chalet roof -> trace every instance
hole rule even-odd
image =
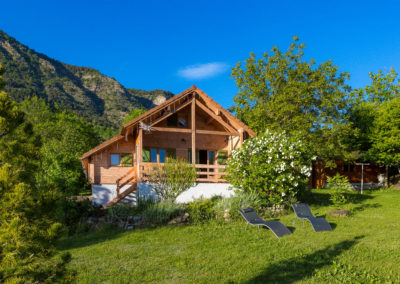
[[[124,138],[124,136],[120,134],[117,135],[107,140],[94,148],[83,154],[80,158],[81,160],[87,158],[92,155],[99,151],[116,142]]]
[[[82,160],[90,156],[112,144],[124,138],[124,136],[128,130],[128,128],[132,128],[136,126],[139,122],[164,109],[164,108],[189,94],[196,94],[206,102],[208,107],[215,110],[217,109],[231,122],[233,127],[237,130],[242,128],[252,137],[256,136],[256,133],[245,124],[220,105],[214,100],[201,90],[194,85],[193,86],[167,100],[163,103],[149,110],[143,114],[136,118],[124,124],[121,130],[121,133],[104,142],[81,156],[80,159]]]

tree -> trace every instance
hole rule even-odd
[[[68,281],[73,280],[73,275],[65,268],[70,259],[70,254],[64,254],[60,257],[54,258],[55,244],[62,231],[61,223],[54,222],[43,208],[43,200],[34,178],[40,155],[40,141],[37,136],[33,134],[32,126],[24,121],[24,115],[6,92],[0,91],[0,220],[0,282],[13,283],[30,283]],[[1,65],[0,67],[0,83],[1,81]]]
[[[234,98],[234,105],[231,109],[242,120],[259,133],[263,133],[267,129],[274,131],[285,131],[289,135],[299,135],[303,137],[303,141],[321,158],[333,158],[342,155],[347,149],[343,139],[346,135],[342,134],[350,131],[350,127],[346,124],[348,112],[354,102],[350,92],[350,87],[345,83],[350,74],[343,72],[339,72],[339,68],[330,61],[317,65],[313,59],[308,62],[304,61],[304,44],[297,44],[299,38],[295,37],[293,42],[284,54],[276,47],[272,48],[272,54],[264,53],[263,57],[257,60],[254,52],[243,63],[239,62],[232,71],[232,75],[239,89],[239,93]]]
[[[371,136],[371,147],[368,152],[369,157],[376,162],[386,165],[388,171],[389,166],[400,166],[400,97],[397,98],[393,99],[382,103],[377,113],[376,119],[375,119]],[[388,186],[388,173],[387,171],[385,185]]]
[[[178,196],[180,194],[195,184],[196,178],[196,170],[193,165],[182,159],[178,159],[168,158],[164,164],[160,165],[154,167],[152,172],[150,176],[150,181],[154,184],[154,189],[158,195],[162,200],[170,200],[174,201]]]
[[[349,122],[353,127],[352,138],[353,148],[359,150],[361,158],[368,159],[366,154],[371,147],[372,142],[370,138],[374,127],[374,122],[378,114],[378,109],[380,108],[381,104],[390,100],[400,97],[400,84],[397,73],[392,69],[385,74],[382,70],[375,73],[369,73],[371,84],[367,85],[363,88],[358,88],[353,91],[353,97],[357,98],[356,102],[352,107],[350,114]]]
[[[145,113],[148,110],[141,108],[136,108],[132,110],[129,113],[124,119],[123,123],[128,123],[128,122]]]
[[[300,198],[307,187],[307,182],[311,172],[311,157],[310,153],[301,141],[295,137],[289,137],[283,133],[275,133],[268,130],[254,138],[248,139],[245,141],[240,149],[233,151],[232,155],[228,161],[226,170],[228,173],[227,180],[240,191],[255,194],[262,200],[262,205],[267,206],[281,204],[292,197]]]
[[[349,121],[354,130],[349,137],[350,143],[354,149],[358,150],[360,159],[374,162],[386,165],[386,186],[388,186],[388,168],[398,164],[399,151],[398,144],[399,137],[398,128],[398,112],[396,109],[400,95],[400,81],[397,73],[392,69],[388,72],[379,71],[375,73],[370,72],[371,84],[359,89],[354,90],[355,97],[357,97],[357,103],[353,105]]]
[[[354,91],[362,100],[367,101],[373,103],[381,103],[395,98],[400,96],[400,83],[398,77],[398,73],[391,67],[390,71],[385,74],[381,69],[376,73],[369,72],[369,75],[371,80],[371,84],[366,86],[363,88],[357,89]]]
[[[87,183],[86,179],[83,173],[81,164],[79,158],[82,154],[98,144],[101,139],[91,124],[83,119],[78,117],[74,114],[62,111],[57,108],[53,111],[49,106],[47,106],[44,100],[35,97],[21,102],[21,107],[26,114],[26,119],[34,125],[34,132],[42,138],[40,172],[37,177],[40,183],[51,184],[67,195],[76,195],[83,191]]]

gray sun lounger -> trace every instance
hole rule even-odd
[[[283,236],[292,234],[291,232],[285,225],[278,221],[266,221],[261,218],[256,212],[255,210],[251,208],[246,208],[248,209],[244,209],[238,210],[239,212],[247,222],[246,229],[247,229],[248,224],[255,226],[258,226],[258,229],[260,229],[260,226],[264,226],[268,228],[274,233],[277,238],[283,237]]]
[[[329,223],[323,218],[316,218],[312,213],[308,205],[309,204],[302,203],[298,204],[292,204],[292,207],[294,211],[296,216],[295,219],[296,221],[296,217],[303,220],[303,227],[304,225],[304,220],[308,220],[311,224],[315,232],[324,231],[332,231],[332,229]]]

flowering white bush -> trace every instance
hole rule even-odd
[[[233,151],[232,155],[228,161],[227,170],[228,174],[227,178],[235,187],[242,191],[256,193],[263,200],[263,205],[268,206],[274,204],[281,204],[291,196],[296,197],[307,188],[307,184],[308,178],[311,174],[311,156],[301,141],[293,137],[289,138],[283,133],[273,133],[267,130],[264,134],[246,140],[240,149]]]

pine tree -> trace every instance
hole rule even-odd
[[[34,135],[31,125],[24,120],[24,115],[6,92],[0,91],[0,282],[11,283],[26,283],[72,281],[74,275],[65,268],[71,257],[68,253],[55,258],[55,243],[62,232],[62,225],[53,221],[42,208],[43,195],[39,195],[40,190],[35,183],[35,170],[39,162],[40,154],[40,140]],[[3,85],[1,79],[2,70],[0,65],[0,87]]]

